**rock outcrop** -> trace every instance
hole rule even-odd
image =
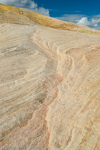
[[[100,150],[100,35],[96,34],[84,33],[72,31],[54,29],[38,25],[33,26],[23,25],[18,25],[6,23],[1,23],[0,26],[0,150],[71,150]]]

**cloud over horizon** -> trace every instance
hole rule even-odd
[[[89,17],[83,17],[76,23],[78,24],[82,24],[86,26],[88,26],[92,28],[96,29],[96,28],[100,30],[100,18],[96,18],[95,15],[93,18],[89,19],[87,18]]]
[[[100,30],[100,15],[98,15],[92,16],[92,17],[80,14],[64,14],[63,16],[59,17],[56,18],[64,21],[71,22],[84,25],[87,26],[88,26],[95,29]]]
[[[81,19],[84,15],[76,14],[64,14],[64,15],[60,17],[55,17],[58,19],[69,22],[77,23],[77,21]]]
[[[0,0],[0,3],[12,6],[24,8],[28,9],[35,12],[39,13],[43,15],[50,16],[49,13],[49,9],[45,9],[44,7],[38,7],[38,4],[31,0]]]

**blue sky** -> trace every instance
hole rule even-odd
[[[7,5],[19,7],[26,8],[39,13],[45,15],[52,17],[69,22],[73,22],[78,24],[82,24],[98,30],[100,30],[100,0],[60,0],[62,1],[56,0],[0,0],[0,3],[7,4]]]

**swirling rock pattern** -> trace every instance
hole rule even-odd
[[[33,27],[25,25],[14,25],[4,23],[0,25],[0,150],[71,150],[100,150],[100,35],[70,31],[58,30],[36,25]]]

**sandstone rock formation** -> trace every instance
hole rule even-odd
[[[31,26],[25,25],[18,25],[6,23],[1,23],[0,26],[0,150],[100,150],[100,35],[96,34],[84,33],[72,31],[54,29],[38,25]]]

